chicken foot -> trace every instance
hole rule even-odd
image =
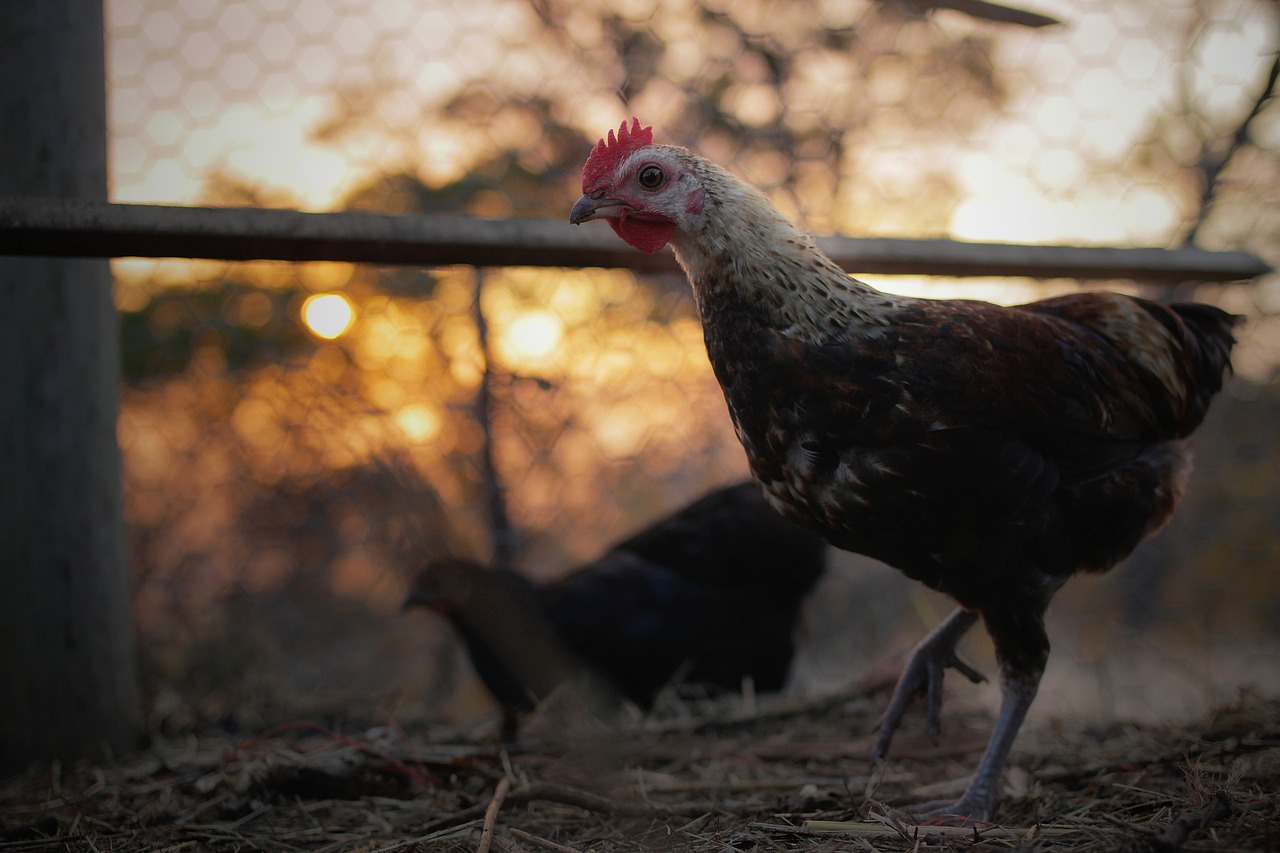
[[[940,714],[943,678],[947,667],[955,669],[976,684],[986,680],[985,676],[957,656],[955,649],[956,644],[978,619],[978,614],[959,607],[916,646],[895,688],[890,702],[880,720],[880,733],[872,752],[871,760],[875,762],[885,757],[894,733],[914,696],[923,691],[926,695],[926,717],[929,734],[936,740],[940,737]]]

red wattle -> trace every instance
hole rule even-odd
[[[627,243],[638,250],[651,254],[656,252],[665,246],[675,230],[675,224],[665,219],[640,219],[632,217],[618,218],[610,217],[608,221],[618,235]]]

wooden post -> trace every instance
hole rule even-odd
[[[132,747],[140,731],[141,705],[130,616],[122,511],[120,458],[116,438],[120,376],[119,334],[108,261],[32,257],[0,260],[0,771],[18,770],[32,762],[97,754]],[[42,0],[0,3],[0,149],[0,194],[106,200],[107,193],[103,0]]]

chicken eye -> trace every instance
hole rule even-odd
[[[665,181],[665,174],[661,168],[655,165],[650,165],[643,168],[638,175],[638,181],[643,188],[651,190],[657,189],[663,185]]]

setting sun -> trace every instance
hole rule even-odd
[[[312,333],[324,339],[335,339],[347,331],[354,319],[354,313],[351,303],[341,294],[330,293],[313,295],[307,298],[302,307],[302,317],[305,324]]]

